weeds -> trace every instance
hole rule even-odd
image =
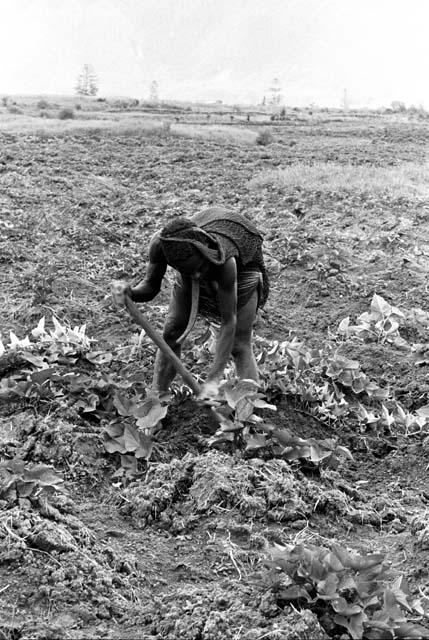
[[[176,124],[171,126],[171,131],[173,135],[191,138],[198,138],[222,142],[227,142],[235,144],[254,144],[257,137],[256,133],[248,129],[244,129],[232,126],[228,128],[214,125],[205,126],[201,126],[190,124]]]
[[[374,294],[371,304],[370,312],[366,312],[360,315],[357,319],[356,325],[350,325],[350,318],[346,317],[340,324],[337,332],[345,337],[355,336],[364,342],[376,341],[381,343],[388,342],[399,348],[408,348],[408,343],[399,334],[399,330],[400,324],[404,322],[405,315],[402,311],[386,302],[381,296]]]
[[[379,167],[367,165],[358,166],[321,162],[311,165],[297,162],[285,168],[267,171],[253,178],[250,182],[250,187],[276,186],[283,188],[297,188],[311,191],[332,192],[352,192],[378,194],[388,193],[395,197],[403,196],[428,198],[429,192],[429,164],[418,164],[408,163],[398,167]]]
[[[412,600],[409,594],[406,583],[402,576],[393,578],[392,572],[385,567],[383,554],[374,554],[363,556],[352,554],[338,544],[332,544],[330,549],[311,545],[284,546],[276,545],[271,550],[270,558],[266,563],[273,571],[271,576],[275,584],[275,575],[286,574],[290,581],[275,588],[276,597],[279,603],[295,603],[299,606],[315,611],[332,633],[336,626],[345,628],[354,640],[366,639],[370,640],[427,637],[427,630],[413,622],[408,622],[406,616],[423,616],[424,612],[420,599]]]
[[[61,120],[66,120],[73,119],[75,116],[74,110],[70,108],[64,108],[60,110],[58,114],[58,118]]]
[[[62,486],[63,480],[52,468],[45,465],[27,465],[23,462],[19,460],[12,460],[0,463],[0,500],[6,502],[9,506],[15,503],[23,500],[36,499],[43,493],[51,493],[55,491],[66,492]]]
[[[256,144],[262,146],[267,146],[271,144],[274,140],[273,136],[271,132],[271,131],[265,129],[259,132],[256,138]]]

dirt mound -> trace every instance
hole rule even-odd
[[[137,637],[144,640],[154,637],[160,637],[170,640],[181,638],[185,640],[213,640],[234,639],[245,633],[248,640],[257,640],[264,637],[274,638],[278,640],[300,640],[304,638],[311,638],[315,640],[324,640],[328,638],[313,614],[309,612],[283,614],[276,605],[274,597],[270,594],[255,594],[252,588],[224,582],[218,585],[199,586],[180,588],[170,595],[157,598],[143,609],[134,621],[134,625],[130,630],[125,623],[121,638]]]

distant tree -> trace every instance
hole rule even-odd
[[[85,64],[81,73],[78,77],[76,88],[76,92],[80,95],[87,96],[95,96],[98,91],[98,79],[91,65]]]
[[[270,90],[271,94],[271,97],[270,104],[276,106],[280,105],[283,97],[281,91],[282,93],[280,82],[278,78],[274,78],[271,84]]]
[[[406,106],[404,102],[395,100],[397,101],[391,101],[391,107],[393,111],[398,112],[405,112],[406,110]]]
[[[150,89],[150,101],[157,102],[159,101],[159,92],[158,94],[159,87],[158,82],[155,80],[151,82]]]

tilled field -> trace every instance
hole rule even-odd
[[[185,137],[165,129],[156,133],[84,131],[0,134],[0,323],[3,348],[0,352],[0,610],[0,638],[16,640],[51,638],[284,639],[340,637],[369,638],[426,637],[429,588],[428,454],[429,200],[393,189],[332,188],[319,182],[291,187],[265,174],[300,164],[397,169],[426,164],[429,133],[425,123],[393,121],[389,116],[327,117],[323,120],[291,121],[271,127],[274,142],[266,146]],[[142,278],[150,235],[174,215],[191,215],[212,202],[243,212],[263,230],[271,287],[270,300],[258,319],[255,342],[262,374],[264,396],[277,408],[255,410],[279,441],[265,446],[241,439],[212,446],[218,426],[209,407],[201,406],[178,385],[154,432],[150,463],[144,461],[152,445],[147,438],[122,451],[126,429],[129,438],[136,433],[129,402],[139,403],[152,375],[154,348],[123,311],[113,308],[109,290],[111,280]],[[203,320],[186,346],[185,361],[194,374],[203,378],[212,338]],[[162,327],[172,276],[170,272],[161,295],[145,310],[157,329]],[[31,334],[44,315],[46,326]],[[86,324],[85,332],[67,329]]]

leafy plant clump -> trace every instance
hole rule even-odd
[[[53,316],[54,330],[45,330],[45,318],[43,317],[31,332],[32,338],[26,336],[21,339],[10,331],[10,343],[5,345],[0,339],[0,364],[3,370],[21,368],[19,372],[7,377],[2,377],[0,381],[0,399],[6,401],[15,399],[36,397],[54,399],[64,394],[56,388],[56,384],[69,386],[76,375],[61,376],[57,366],[67,364],[72,365],[76,363],[79,357],[85,354],[88,360],[101,358],[99,353],[90,351],[91,340],[86,334],[86,325],[72,328],[65,324],[63,325]]]
[[[323,462],[332,464],[336,466],[343,457],[353,459],[348,449],[338,445],[335,439],[317,440],[313,438],[305,439],[297,437],[289,429],[276,427],[258,413],[258,410],[275,411],[276,407],[265,400],[265,396],[258,391],[258,385],[251,380],[241,381],[231,380],[221,386],[219,395],[212,402],[212,408],[219,423],[219,427],[215,434],[209,439],[209,444],[213,446],[228,442],[238,447],[244,447],[246,451],[252,452],[268,447],[277,456],[289,461],[300,459],[305,459],[317,465]]]
[[[359,339],[365,342],[377,341],[381,343],[388,342],[399,348],[409,349],[407,341],[400,336],[399,331],[400,325],[404,323],[405,314],[396,307],[391,305],[379,295],[374,294],[371,303],[370,312],[365,312],[358,317],[355,325],[350,324],[349,316],[342,320],[338,328],[338,333],[346,337],[355,336]]]
[[[21,504],[32,499],[36,499],[42,494],[49,494],[56,491],[65,492],[65,490],[62,486],[63,478],[56,473],[53,468],[46,465],[26,465],[22,460],[11,460],[0,463],[0,504],[11,506],[16,503]]]
[[[323,349],[310,349],[295,337],[291,340],[280,342],[257,339],[257,357],[264,381],[265,394],[274,398],[279,395],[294,398],[310,413],[320,420],[332,426],[342,424],[347,420],[353,419],[364,433],[367,429],[375,430],[380,433],[387,431],[392,434],[394,429],[406,436],[427,431],[429,420],[429,406],[422,407],[413,413],[407,411],[391,395],[389,389],[382,388],[363,372],[358,361],[347,358],[337,353],[334,344],[328,342]],[[388,404],[388,410],[384,403]]]
[[[354,640],[366,639],[370,640],[402,638],[418,638],[429,637],[429,631],[421,626],[407,620],[407,616],[424,616],[424,610],[419,599],[412,601],[406,583],[402,576],[394,578],[383,563],[384,555],[379,553],[363,556],[354,554],[337,544],[332,544],[330,549],[313,545],[300,545],[274,546],[271,550],[270,558],[266,564],[271,570],[270,579],[274,580],[277,599],[280,604],[292,603],[315,612],[330,632],[334,633],[336,626],[345,628]],[[286,582],[280,584],[277,579],[284,574],[288,577]]]
[[[112,477],[130,479],[136,476],[141,470],[139,463],[140,458],[146,461],[151,457],[153,444],[151,434],[153,430],[167,414],[167,407],[162,405],[157,398],[144,399],[139,395],[129,398],[116,392],[113,403],[122,419],[112,421],[104,427],[102,435],[105,449],[109,454],[120,454],[120,467]]]
[[[267,130],[263,130],[258,133],[256,140],[256,144],[262,146],[267,146],[273,143],[274,139],[272,134],[271,131]]]
[[[73,119],[75,116],[74,110],[71,108],[64,108],[59,111],[58,116],[59,119],[64,120],[69,119]]]

